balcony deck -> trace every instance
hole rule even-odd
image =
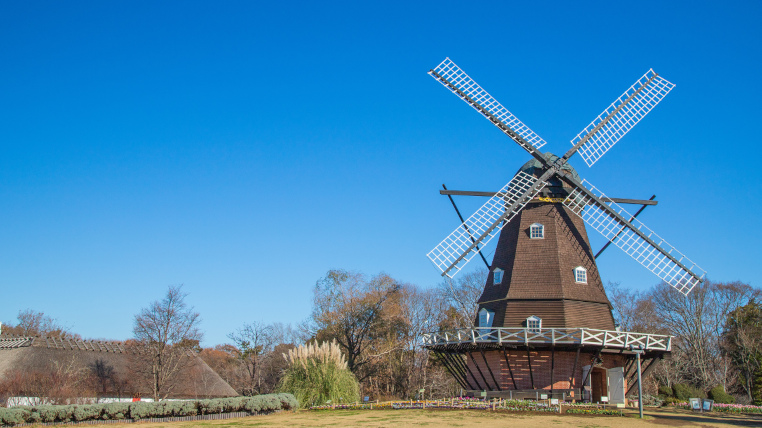
[[[481,345],[546,347],[565,346],[575,347],[582,346],[599,347],[610,349],[655,351],[670,352],[672,336],[581,328],[545,328],[538,330],[523,328],[509,328],[474,327],[433,333],[427,333],[422,336],[423,346],[438,348],[450,345]]]

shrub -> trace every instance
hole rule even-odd
[[[95,419],[99,418],[104,406],[100,404],[94,404],[92,405],[87,405],[75,406],[73,413],[73,418],[77,421],[81,421]]]
[[[130,418],[135,420],[148,418],[152,416],[154,408],[154,403],[146,402],[134,402],[129,404],[129,408]]]
[[[643,394],[642,401],[643,399],[643,405],[646,406],[655,406],[659,407],[663,405],[664,401],[664,400],[657,396],[653,396],[648,394]]]
[[[729,394],[726,393],[723,386],[719,385],[711,389],[708,393],[709,397],[715,401],[715,403],[724,404],[731,404],[735,403],[735,398]]]
[[[151,402],[119,403],[84,405],[46,405],[8,409],[0,408],[0,425],[12,425],[24,423],[85,421],[101,419],[106,420],[132,419],[136,420],[157,417],[184,416],[192,416],[201,412],[202,414],[245,411],[254,412],[284,409],[295,409],[299,406],[296,398],[290,394],[269,394],[251,397],[240,397],[194,401],[173,401]]]
[[[125,419],[129,413],[130,403],[110,403],[104,405],[103,415],[102,418],[105,419]]]
[[[339,348],[338,344],[334,342],[325,342],[321,345],[305,345],[291,350],[286,357],[290,364],[286,370],[279,386],[280,391],[292,393],[300,405],[307,407],[316,404],[324,404],[329,400],[335,403],[340,402],[352,402],[359,401],[359,384],[353,374],[348,370],[346,361]]]
[[[25,422],[29,416],[31,412],[25,409],[12,409],[0,408],[0,424],[11,425],[20,424]]]
[[[673,391],[671,387],[665,386],[661,385],[663,386],[659,386],[658,391],[658,395],[661,396],[666,397],[672,397],[673,395]]]
[[[674,397],[681,401],[688,401],[689,398],[704,398],[706,397],[705,393],[701,390],[697,388],[690,385],[684,384],[674,384],[673,389]]]

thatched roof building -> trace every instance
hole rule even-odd
[[[0,335],[0,385],[14,385],[16,395],[37,396],[52,394],[41,389],[54,389],[59,396],[64,393],[71,396],[130,397],[152,397],[151,381],[139,369],[146,366],[145,356],[120,342],[93,341],[44,337],[14,336]],[[238,396],[236,391],[195,354],[189,353],[180,372],[165,384],[170,398],[210,398]],[[35,378],[47,379],[43,386]]]

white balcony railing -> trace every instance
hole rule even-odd
[[[474,344],[544,345],[583,345],[602,346],[607,348],[652,350],[671,351],[671,336],[651,334],[601,330],[582,328],[549,328],[538,330],[522,328],[507,328],[475,327],[434,333],[425,333],[422,338],[424,346],[428,346],[469,343]]]

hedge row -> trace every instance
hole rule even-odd
[[[0,425],[13,425],[23,423],[84,421],[97,419],[106,420],[132,419],[136,420],[149,418],[164,417],[189,416],[246,411],[250,413],[265,411],[297,409],[299,404],[292,394],[269,394],[250,397],[241,397],[201,400],[197,401],[173,401],[118,403],[83,405],[62,405],[22,406],[8,409],[0,407]]]

